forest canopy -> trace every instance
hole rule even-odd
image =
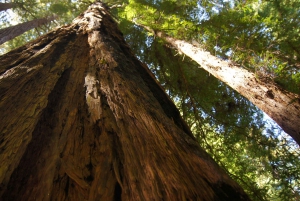
[[[300,21],[299,10],[300,4],[299,0],[273,0],[268,1],[252,0],[248,1],[238,0],[185,0],[181,1],[171,0],[140,0],[112,1],[106,0],[105,2],[117,22],[127,42],[138,58],[147,65],[181,112],[182,117],[188,124],[199,143],[230,176],[240,184],[253,200],[300,200],[300,155],[299,146],[274,122],[248,100],[205,71],[196,63],[158,37],[154,33],[144,29],[141,25],[149,26],[154,31],[162,31],[175,38],[187,41],[195,46],[205,49],[215,56],[224,60],[231,60],[237,65],[255,74],[258,80],[269,82],[275,82],[279,87],[296,94],[300,94],[300,37],[299,33]],[[0,12],[1,29],[23,22],[55,14],[57,18],[48,24],[35,28],[0,46],[3,54],[32,40],[46,33],[57,26],[69,23],[90,5],[93,1],[59,0],[55,1],[39,0],[29,0],[25,2],[16,0],[14,7]]]

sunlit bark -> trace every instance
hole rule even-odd
[[[29,44],[0,57],[0,120],[0,159],[1,163],[0,180],[0,200],[92,200],[126,200],[130,201],[139,200],[249,200],[243,191],[199,146],[174,105],[156,81],[150,71],[132,55],[115,23],[100,2],[93,5],[83,14],[74,20],[72,24],[57,29]]]
[[[211,74],[231,87],[245,97],[269,116],[288,134],[300,145],[300,97],[296,94],[284,90],[280,88],[273,82],[266,82],[256,78],[255,74],[235,65],[231,62],[225,61],[213,55],[199,47],[182,40],[178,40],[172,37],[168,36],[162,32],[156,31],[156,36],[161,37],[174,47],[181,53],[185,54],[200,65],[204,69]],[[143,27],[154,33],[155,32],[148,27],[144,26]]]

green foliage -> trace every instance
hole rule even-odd
[[[299,52],[296,47],[300,46],[300,34],[294,29],[300,25],[298,7],[300,6],[299,1],[267,1],[263,2],[257,1],[253,1],[246,4],[238,5],[234,8],[221,10],[218,14],[214,14],[208,19],[201,23],[202,28],[201,33],[206,39],[202,41],[210,51],[223,58],[227,58],[235,61],[244,67],[257,73],[265,78],[274,80],[286,89],[296,93],[300,93],[300,82],[293,76],[299,73]],[[285,80],[289,80],[288,84]]]
[[[194,29],[192,19],[190,15],[191,12],[195,12],[194,8],[196,5],[195,1],[183,1],[179,3],[176,1],[167,1],[157,2],[157,4],[151,4],[141,0],[129,0],[129,5],[128,3],[123,11],[119,12],[119,17],[127,19],[127,20],[136,22],[140,24],[149,25],[155,30],[163,30],[169,34],[174,36],[178,36],[185,35],[185,31],[189,29]]]
[[[258,77],[266,80],[275,81],[286,89],[296,93],[300,93],[300,81],[293,75],[298,74],[300,66],[299,60],[300,56],[297,47],[299,47],[300,40],[298,32],[296,31],[300,24],[297,9],[300,6],[298,1],[265,1],[267,2],[253,1],[242,2],[236,1],[203,1],[200,3],[196,1],[155,1],[155,3],[143,0],[130,0],[123,11],[119,12],[119,17],[150,27],[155,30],[161,30],[172,36],[189,41],[195,40],[208,50],[218,56],[225,59],[230,59],[244,67],[258,74]]]
[[[48,9],[53,13],[60,14],[60,15],[68,12],[68,10],[69,10],[67,6],[63,4],[51,4],[50,8]]]

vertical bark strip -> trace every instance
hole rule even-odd
[[[178,40],[167,35],[160,31],[156,31],[155,34],[163,39],[176,48],[179,52],[183,53],[199,64],[204,69],[211,74],[231,87],[246,98],[263,111],[270,117],[288,134],[300,145],[300,99],[299,95],[286,91],[280,88],[274,83],[270,82],[266,83],[256,78],[255,74],[224,60],[218,58],[212,55],[208,52],[183,40]],[[148,27],[140,25],[149,31],[154,33],[154,31]]]
[[[250,200],[243,191],[198,145],[174,105],[156,82],[149,70],[134,57],[109,13],[101,3],[94,3],[86,12],[75,19],[71,25],[59,28],[29,44],[0,57],[0,120],[0,162],[0,200],[105,200],[109,201],[124,200]]]
[[[30,30],[34,28],[36,28],[42,25],[44,25],[50,22],[56,18],[55,16],[49,16],[51,17],[47,17],[36,19],[9,27],[5,28],[0,30],[0,45]]]

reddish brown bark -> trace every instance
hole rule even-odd
[[[100,2],[91,6],[69,26],[62,27],[27,45],[0,57],[0,117],[1,121],[0,128],[0,169],[0,200],[131,200],[250,200],[243,191],[199,146],[186,125],[181,118],[177,109],[157,83],[150,71],[133,56],[116,25]]]

